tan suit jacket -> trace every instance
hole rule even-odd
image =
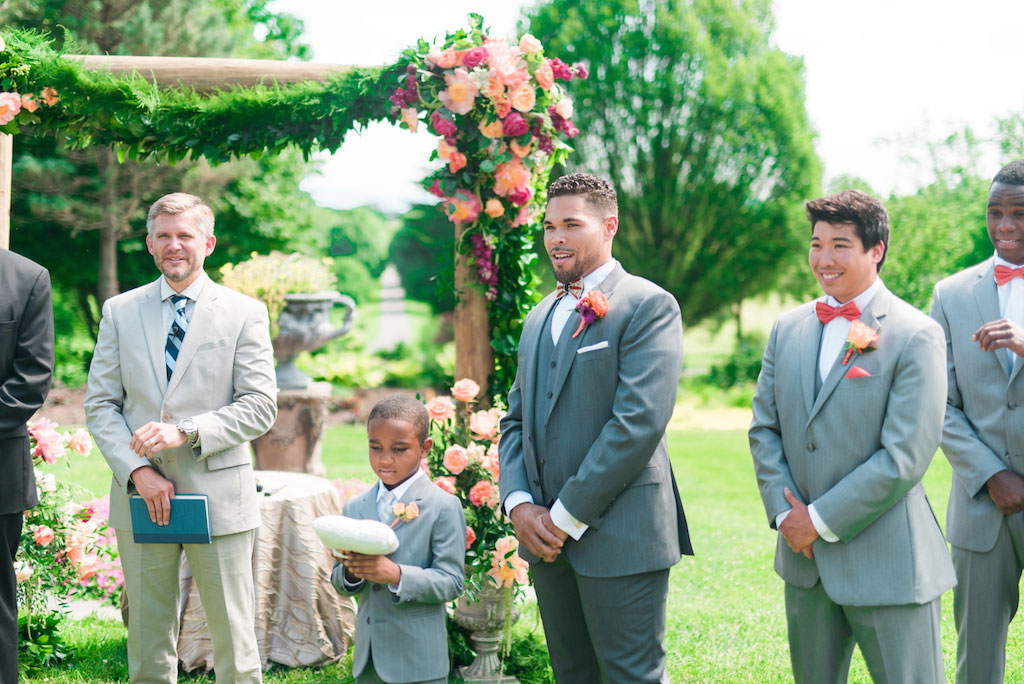
[[[136,492],[128,477],[138,466],[151,464],[174,484],[176,493],[209,495],[211,534],[224,535],[255,528],[259,523],[259,507],[248,441],[268,432],[277,417],[276,386],[266,306],[255,300],[208,280],[197,299],[172,377],[167,380],[164,354],[167,332],[163,323],[159,280],[109,299],[104,305],[98,339],[90,371],[85,405],[88,426],[113,473],[110,500],[110,525],[118,529],[131,530],[128,497]],[[187,446],[163,450],[150,461],[128,449],[133,431],[150,421],[173,423],[187,417],[195,418],[201,439],[197,454]]]

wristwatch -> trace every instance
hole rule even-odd
[[[194,418],[184,418],[177,423],[177,429],[186,435],[186,442],[189,447],[194,447],[198,440],[198,428]]]

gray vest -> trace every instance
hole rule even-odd
[[[533,427],[533,435],[538,461],[538,468],[541,480],[541,488],[544,501],[539,503],[548,507],[552,506],[558,491],[550,492],[547,485],[552,481],[548,461],[557,440],[557,435],[549,435],[547,428],[547,420],[554,402],[554,390],[558,351],[551,338],[551,318],[556,306],[552,306],[542,328],[537,351],[535,386],[537,390],[534,397],[533,408],[534,414],[530,423]],[[563,329],[559,339],[559,345],[565,345],[565,336],[571,323],[567,322]]]

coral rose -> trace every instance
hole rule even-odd
[[[491,568],[487,573],[498,587],[510,587],[516,584],[526,584],[528,580],[527,575],[527,564],[518,554],[518,541],[513,537],[505,537],[496,541],[495,548],[491,555]]]
[[[495,182],[494,191],[498,196],[505,197],[517,190],[528,188],[533,176],[518,158],[499,165],[495,170]]]
[[[453,197],[449,199],[445,202],[445,210],[450,220],[454,223],[471,223],[476,220],[483,207],[478,197],[473,193],[464,189],[458,189]]]
[[[426,408],[431,419],[437,421],[446,421],[454,417],[455,405],[451,398],[446,396],[439,396],[433,398],[426,403]]]
[[[499,477],[499,460],[496,454],[492,455],[489,450],[487,455],[482,462],[483,467],[489,472],[494,481],[498,481]]]
[[[467,163],[467,159],[465,155],[459,152],[452,152],[449,158],[449,171],[454,174],[465,167]]]
[[[405,510],[403,516],[406,521],[410,521],[418,517],[419,513],[418,504],[415,502],[411,502],[406,505]]]
[[[35,112],[39,106],[32,93],[25,93],[21,95],[21,102],[22,108],[30,112]]]
[[[457,401],[468,402],[472,401],[480,392],[480,387],[474,380],[467,378],[463,378],[458,381],[450,388],[452,395]]]
[[[455,146],[449,144],[445,138],[438,141],[438,157],[444,160],[450,160],[453,154],[458,152]]]
[[[532,147],[532,138],[530,143],[525,145],[521,145],[515,140],[510,141],[509,146],[513,154],[517,157],[521,159],[528,155]]]
[[[486,505],[493,507],[497,507],[497,492],[493,483],[489,480],[480,480],[471,488],[468,494],[468,498],[472,504],[478,507]]]
[[[539,39],[530,34],[525,34],[520,38],[519,47],[522,52],[526,54],[532,54],[542,50],[542,45]]]
[[[470,430],[483,438],[490,439],[498,429],[498,422],[490,411],[484,410],[471,413],[470,420]]]
[[[101,569],[101,562],[98,556],[93,554],[89,554],[77,565],[77,579],[79,583],[84,582],[89,579]]]
[[[451,494],[456,494],[456,481],[455,477],[449,476],[439,476],[434,478],[434,484],[441,488],[443,490]]]
[[[487,50],[483,47],[475,47],[465,52],[462,64],[468,68],[473,68],[485,63],[487,61],[488,55]]]
[[[93,443],[88,430],[84,428],[80,428],[70,437],[69,446],[74,452],[82,456],[88,456],[92,449]]]
[[[439,93],[438,97],[449,110],[458,114],[466,114],[472,110],[479,89],[476,83],[464,68],[457,68],[453,74],[445,74],[447,89]]]
[[[525,134],[529,131],[529,123],[525,117],[518,113],[511,113],[504,119],[503,126],[503,134],[508,137],[518,137]]]
[[[491,198],[487,202],[484,209],[485,213],[492,218],[498,218],[504,214],[504,207],[501,202],[501,201],[495,198]]]
[[[469,462],[468,452],[465,448],[459,445],[452,445],[445,450],[443,460],[443,464],[453,475],[458,475],[465,469]]]
[[[45,525],[37,525],[33,531],[34,542],[40,546],[48,546],[53,540],[55,535],[52,529]]]
[[[418,128],[418,111],[414,108],[405,108],[400,111],[402,121],[411,132],[416,132]]]
[[[456,65],[457,60],[456,51],[452,48],[448,48],[441,51],[435,60],[437,66],[443,69],[448,69]]]
[[[539,86],[546,91],[550,90],[553,86],[555,80],[553,70],[548,62],[544,62],[537,70],[534,76]]]
[[[501,121],[496,120],[486,124],[481,123],[478,127],[482,135],[483,135],[487,138],[492,139],[500,138],[503,134],[503,126]]]
[[[528,83],[524,83],[515,87],[510,93],[510,98],[513,108],[521,112],[528,112],[532,110],[536,103],[536,93],[534,87]]]
[[[16,117],[22,106],[21,97],[17,92],[0,92],[0,125],[9,123]]]
[[[466,531],[466,549],[468,550],[475,541],[476,541],[477,537],[475,532],[472,528],[467,526]]]
[[[44,87],[40,93],[40,97],[42,98],[44,104],[48,106],[54,106],[59,100],[58,92],[53,87]]]

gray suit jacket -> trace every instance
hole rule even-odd
[[[425,477],[420,477],[399,500],[404,503],[417,502],[420,516],[412,520],[398,523],[394,529],[401,545],[389,558],[401,567],[401,599],[390,591],[387,585],[363,581],[350,593],[344,582],[344,566],[337,562],[332,573],[332,582],[339,592],[359,596],[353,659],[353,675],[358,676],[365,669],[372,653],[373,668],[384,681],[404,682],[434,680],[448,677],[449,667],[445,604],[462,594],[464,582],[466,527],[462,507],[458,498],[442,490]],[[345,503],[344,514],[357,519],[377,519],[376,486]]]
[[[935,286],[931,314],[944,329],[947,348],[948,396],[942,442],[943,451],[953,466],[954,472],[947,515],[947,534],[953,546],[979,552],[989,551],[994,547],[1003,516],[991,499],[985,485],[990,476],[1005,469],[1024,475],[1024,383],[1020,378],[1021,362],[1011,369],[1004,350],[985,352],[970,338],[984,323],[1000,319],[998,295],[994,277],[994,259],[989,259],[942,280]]]
[[[618,265],[597,288],[609,299],[607,316],[592,323],[575,340],[564,336],[556,349],[556,390],[550,414],[542,425],[533,425],[537,350],[541,335],[550,333],[546,323],[555,299],[551,293],[527,316],[521,338],[516,378],[508,396],[508,410],[501,424],[499,487],[503,498],[515,490],[529,491],[538,504],[551,505],[543,500],[540,477],[574,517],[590,526],[578,542],[568,539],[563,551],[575,570],[584,576],[615,577],[668,568],[679,560],[681,553],[692,554],[687,527],[670,465],[664,432],[673,412],[682,360],[682,330],[678,305],[671,295],[650,282],[627,273]],[[537,453],[538,434],[560,443],[556,453]],[[573,331],[579,325],[580,315],[574,312],[565,325]],[[532,562],[538,560],[521,547],[523,558]]]
[[[118,529],[132,529],[127,497],[136,492],[128,477],[140,465],[151,464],[174,484],[176,493],[209,495],[211,534],[223,535],[255,528],[259,523],[259,509],[248,441],[268,432],[277,417],[276,385],[266,306],[255,300],[212,282],[207,282],[195,305],[172,378],[167,380],[164,353],[167,332],[162,321],[159,280],[111,298],[104,305],[97,343],[89,374],[85,404],[88,426],[113,473],[110,497],[110,525]],[[197,454],[186,445],[161,451],[150,462],[129,449],[132,432],[150,421],[173,423],[192,416],[198,424],[201,448]]]
[[[811,502],[840,541],[831,544],[820,539],[814,543],[814,560],[791,551],[779,534],[774,569],[786,581],[809,589],[820,579],[828,596],[838,604],[862,606],[928,603],[955,584],[951,561],[940,529],[920,482],[940,442],[946,387],[941,329],[920,312],[881,287],[859,319],[881,333],[874,349],[841,366],[841,352],[816,397],[814,392],[822,327],[811,301],[780,316],[772,329],[755,393],[749,439],[760,491],[770,524],[774,527],[777,516],[791,507],[782,493],[787,486],[804,502]],[[869,373],[871,377],[845,377],[853,365]]]

